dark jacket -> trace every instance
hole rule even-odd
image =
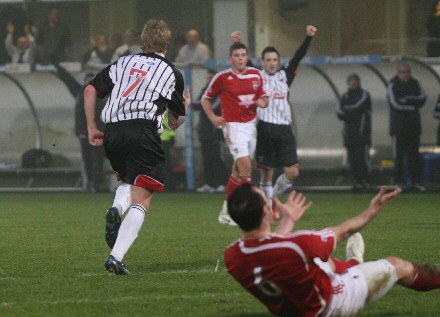
[[[215,139],[223,139],[223,135],[222,130],[215,127],[209,119],[205,112],[201,103],[201,99],[209,85],[206,85],[201,91],[196,101],[192,102],[192,108],[196,111],[200,111],[199,124],[198,122],[197,130],[199,137],[199,141],[209,141]],[[217,98],[212,101],[212,107],[213,111],[217,116],[221,116],[222,110],[220,104],[220,98]]]
[[[388,87],[388,100],[390,108],[390,134],[393,135],[399,134],[400,135],[421,135],[421,120],[419,108],[423,106],[426,100],[426,95],[417,80],[411,77],[407,82],[403,82],[396,76],[390,80]],[[405,98],[407,103],[401,103],[400,98]]]
[[[349,90],[341,96],[336,112],[339,119],[344,121],[343,137],[344,145],[357,144],[361,143],[371,145],[371,114],[372,108],[370,95],[368,91],[360,88]]]
[[[437,100],[436,105],[435,105],[433,114],[435,118],[440,119],[440,95],[439,95]]]
[[[86,84],[81,87],[76,97],[75,114],[75,133],[77,137],[82,137],[88,138],[88,133],[86,116],[84,106],[84,91],[87,84]],[[107,98],[103,99],[97,98],[96,102],[95,115],[97,126],[100,131],[104,132],[105,128],[105,124],[100,120],[100,114],[106,102]]]

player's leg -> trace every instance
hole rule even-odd
[[[405,260],[395,257],[388,257],[386,260],[394,266],[396,270],[398,279],[397,283],[403,286],[414,290],[423,291],[427,291],[440,288],[440,270],[434,266],[415,264]]]
[[[111,248],[113,248],[118,235],[123,213],[130,207],[131,203],[130,186],[127,179],[126,156],[126,152],[124,146],[124,136],[120,128],[118,128],[114,125],[110,125],[106,129],[104,141],[105,153],[115,173],[118,180],[121,184],[116,191],[114,201],[111,208],[107,209],[105,219],[106,217],[106,224],[105,237],[107,245]]]
[[[116,191],[114,201],[111,208],[106,211],[106,234],[105,234],[107,245],[112,249],[116,241],[121,223],[122,217],[125,212],[131,205],[131,192],[130,185],[125,183],[121,183],[118,187]]]
[[[150,204],[154,191],[164,191],[164,169],[165,157],[160,138],[153,123],[149,121],[134,122],[129,125],[124,125],[119,131],[123,130],[124,144],[129,150],[125,160],[126,172],[125,177],[122,177],[123,181],[130,184],[131,198],[131,206],[121,225],[115,244],[108,259],[105,264],[106,269],[117,274],[130,274],[125,268],[122,260],[137,237],[143,223]]]
[[[275,183],[273,192],[273,196],[276,197],[280,195],[286,191],[294,186],[294,181],[299,175],[299,164],[295,164],[295,165],[289,167],[285,167],[284,169],[284,173],[280,175]]]
[[[252,182],[251,176],[252,170],[252,162],[250,158],[253,150],[251,144],[255,137],[254,138],[255,127],[253,122],[243,123],[231,122],[227,122],[224,131],[225,140],[227,140],[230,152],[234,159],[234,162],[231,175],[227,183],[226,190],[226,199],[223,204],[222,209],[218,217],[218,221],[222,224],[237,225],[229,216],[227,212],[227,200],[234,190],[241,184],[247,182]]]
[[[357,232],[347,239],[345,260],[334,258],[330,259],[333,265],[332,267],[334,272],[341,274],[345,272],[348,269],[354,266],[364,263],[365,244],[361,234]]]
[[[140,230],[141,230],[143,223],[151,202],[153,195],[153,190],[131,185],[132,206],[130,208],[120,227],[118,236],[115,244],[110,254],[110,256],[117,261],[122,262],[126,254],[136,239]],[[125,268],[125,266],[122,268],[109,257],[112,260],[106,262],[106,269],[117,274],[121,274],[125,275],[130,274]]]
[[[299,164],[297,152],[296,141],[294,136],[290,127],[286,125],[277,128],[278,133],[282,133],[279,137],[279,141],[276,146],[276,156],[278,160],[277,166],[284,166],[284,173],[279,176],[275,183],[274,188],[273,196],[276,197],[280,195],[294,186],[294,181],[299,175]]]
[[[268,200],[271,201],[271,200],[273,196],[273,191],[272,178],[273,180],[274,169],[267,167],[260,167],[260,188],[263,192]]]

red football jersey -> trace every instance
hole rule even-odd
[[[286,235],[271,234],[258,240],[239,240],[225,250],[225,263],[230,274],[249,292],[262,302],[274,314],[285,316],[298,316],[313,317],[325,310],[331,299],[332,289],[331,281],[327,274],[314,263],[313,259],[317,257],[326,262],[336,247],[334,232],[328,229],[320,231],[299,231]]]
[[[203,97],[213,99],[219,95],[221,100],[222,114],[226,122],[249,122],[256,118],[256,101],[263,95],[265,95],[263,87],[264,83],[263,77],[258,69],[248,66],[243,74],[236,74],[231,68],[218,73],[214,76],[210,84]]]

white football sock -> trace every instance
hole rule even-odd
[[[278,177],[273,190],[273,197],[276,197],[280,195],[290,188],[294,185],[294,183],[288,180],[284,173]]]
[[[125,212],[131,205],[131,189],[130,184],[122,183],[124,184],[119,185],[116,191],[114,200],[113,205],[113,207],[117,208],[121,217]]]
[[[273,187],[272,182],[260,182],[260,188],[264,193],[266,197],[270,202],[272,204],[273,191]]]
[[[137,237],[140,230],[142,226],[147,210],[143,206],[135,204],[136,205],[132,205],[121,225],[116,242],[110,254],[115,257],[118,261],[122,261],[125,255]]]

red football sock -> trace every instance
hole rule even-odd
[[[240,184],[240,180],[237,180],[235,177],[231,176],[230,177],[227,184],[226,191],[226,200],[228,201],[230,196],[234,191]]]
[[[244,177],[240,177],[240,185],[247,183],[252,184],[252,177],[250,176],[242,176]]]
[[[413,281],[410,285],[404,285],[409,288],[420,291],[427,291],[440,288],[440,270],[432,266],[424,265],[415,265],[414,266],[416,270],[416,275]]]
[[[231,175],[228,182],[226,190],[226,200],[228,201],[230,196],[234,191],[237,187],[245,183],[249,183],[252,184],[252,179],[250,176],[240,177],[241,178],[237,180],[236,178]]]
[[[348,269],[356,265],[360,264],[357,260],[353,259],[348,260],[350,261],[339,260],[341,259],[332,258],[332,260],[335,266],[335,272],[339,274],[341,274],[345,272]]]

